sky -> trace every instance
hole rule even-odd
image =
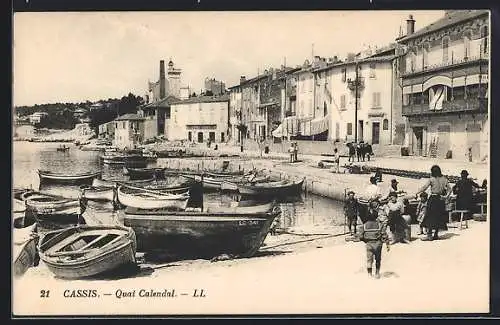
[[[287,66],[296,66],[315,56],[345,58],[348,52],[358,52],[370,46],[381,47],[395,41],[401,27],[405,34],[408,15],[413,13],[416,31],[444,16],[444,11],[337,11],[171,12],[63,12],[15,13],[13,24],[13,102],[14,106],[62,102],[79,102],[120,97],[129,93],[142,96],[146,93],[148,80],[155,81],[159,79],[159,60],[164,59],[166,63],[172,58],[176,68],[182,69],[181,83],[199,93],[206,77],[224,81],[227,87],[236,85],[243,74],[250,78],[271,67],[278,68],[286,61]]]

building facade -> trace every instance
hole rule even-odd
[[[175,68],[172,59],[168,63],[168,69],[169,70],[165,71],[165,65],[164,60],[160,60],[160,69],[159,80],[155,82],[148,82],[148,91],[146,95],[145,103],[154,103],[163,99],[169,96],[173,96],[177,98],[181,98],[181,76],[182,70]]]
[[[167,136],[169,140],[186,140],[190,142],[194,142],[201,143],[209,141],[222,143],[227,141],[228,137],[229,121],[229,96],[208,96],[192,97],[186,100],[176,102],[171,104],[171,118],[169,122],[169,131]]]
[[[226,91],[226,86],[224,82],[223,81],[219,81],[214,78],[206,78],[204,82],[205,91],[207,92],[208,91],[212,93],[212,95],[221,95],[225,93]]]
[[[166,137],[169,132],[168,130],[170,117],[171,117],[171,103],[180,101],[178,100],[180,99],[173,96],[168,96],[168,97],[153,103],[142,106],[138,111],[138,115],[144,118],[144,140],[151,139],[157,137]]]
[[[406,135],[406,144],[409,148],[410,154],[433,157],[465,159],[475,161],[484,159],[488,154],[489,120],[488,116],[489,54],[489,16],[487,10],[456,10],[447,12],[443,18],[430,25],[414,32],[415,21],[411,15],[407,21],[407,34],[397,40],[405,53],[401,61],[403,96],[402,114],[408,118],[408,125]]]
[[[229,88],[229,133],[228,137],[233,144],[241,143],[241,135],[239,131],[241,122],[242,102],[242,93],[240,85],[237,85]]]
[[[115,124],[115,128],[113,145],[120,149],[131,149],[142,143],[144,139],[145,128],[144,127],[144,118],[136,114],[125,114],[118,117],[114,120]]]
[[[113,140],[114,140],[115,128],[115,126],[117,122],[113,121],[109,121],[111,122],[104,123],[98,126],[98,136],[100,139]]]

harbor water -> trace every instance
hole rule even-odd
[[[102,164],[99,158],[100,152],[94,151],[83,151],[72,144],[65,144],[70,146],[70,151],[62,152],[56,150],[60,143],[36,143],[19,141],[13,143],[12,185],[16,188],[28,188],[38,183],[37,169],[47,170],[57,172],[64,172],[69,174],[102,170],[104,179],[119,179],[128,180],[123,174],[122,167],[112,167]],[[296,230],[304,232],[317,232],[327,227],[344,225],[344,216],[341,202],[310,194],[303,194],[297,197],[287,198],[278,202],[282,212],[279,221],[279,228],[283,231]],[[111,204],[91,203],[83,217],[92,217],[100,223],[117,222],[118,216],[112,210]],[[40,189],[43,191],[68,197],[77,197],[79,193],[79,187],[65,186],[45,185]],[[223,204],[236,199],[234,194],[212,192],[204,193],[204,204],[209,205]]]

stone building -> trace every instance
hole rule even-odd
[[[402,114],[408,118],[406,134],[406,144],[409,148],[410,154],[443,158],[443,157],[462,159],[480,160],[488,155],[488,143],[489,121],[488,115],[489,57],[490,52],[489,27],[489,16],[487,10],[451,10],[434,23],[415,31],[415,21],[411,14],[407,21],[407,34],[396,40],[404,53],[401,63],[403,94]]]

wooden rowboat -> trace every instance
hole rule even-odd
[[[13,228],[13,272],[15,277],[21,276],[26,272],[29,267],[38,265],[38,260],[37,245],[39,237],[36,232],[36,223],[29,226],[22,228]]]
[[[57,277],[73,279],[93,276],[116,269],[121,266],[128,264],[135,264],[136,242],[135,234],[131,228],[119,226],[110,226],[101,225],[97,226],[76,226],[61,230],[49,232],[42,238],[39,244],[39,252],[40,258]]]
[[[77,223],[80,221],[81,209],[79,200],[75,199],[70,199],[59,196],[37,192],[30,192],[24,195],[26,207],[27,209],[25,213],[26,218],[33,218],[43,228],[52,228],[55,226],[58,228]]]
[[[144,190],[135,190],[124,186],[120,186],[117,191],[118,193],[118,199],[120,203],[126,206],[142,209],[160,209],[164,208],[173,209],[178,209],[182,210],[186,208],[189,198],[189,191],[181,194],[176,194],[162,193]]]
[[[267,203],[247,205],[242,205],[241,202],[235,202],[229,206],[208,206],[205,211],[208,213],[220,213],[236,215],[243,214],[261,213],[265,213],[273,211],[273,209],[277,208],[275,201],[272,201]]]
[[[302,190],[302,186],[305,178],[299,181],[283,181],[265,182],[250,184],[238,184],[238,190],[241,195],[262,196],[279,196],[294,195],[299,194]]]
[[[92,184],[93,179],[101,177],[102,173],[101,171],[95,172],[76,174],[71,175],[59,173],[43,170],[37,170],[40,179],[40,183],[49,183],[66,184],[79,185],[84,184],[88,184],[88,185]]]
[[[152,178],[159,179],[164,179],[165,177],[165,168],[138,168],[124,167],[124,174],[128,175],[129,176],[131,180],[148,179]]]
[[[180,212],[154,211],[126,208],[124,218],[124,224],[133,228],[137,237],[138,250],[144,252],[159,250],[168,255],[183,258],[192,258],[197,257],[208,258],[223,254],[229,254],[244,257],[252,257],[258,250],[264,241],[275,218],[279,215],[278,211],[263,213],[240,214],[226,213],[192,212],[184,211]]]
[[[121,184],[134,185],[147,184],[152,182],[155,180],[152,178],[150,179],[139,180],[129,181],[124,181],[116,179],[107,179],[109,180],[95,179],[93,180],[92,185],[94,187],[112,187],[117,186]]]
[[[86,186],[81,188],[82,192],[82,196],[86,198],[87,199],[95,201],[113,201],[115,197],[115,187],[105,186],[96,187],[92,186]]]

